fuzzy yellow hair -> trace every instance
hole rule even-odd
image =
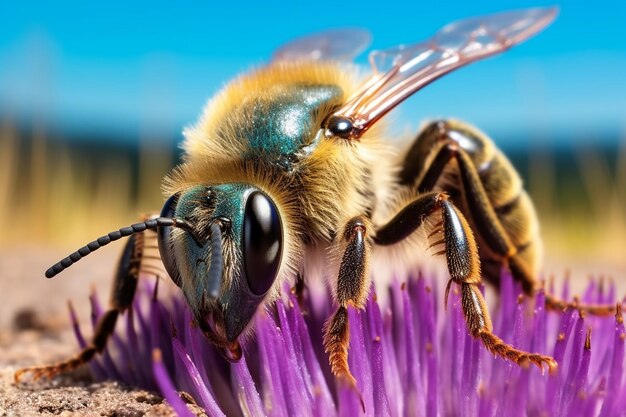
[[[168,196],[198,184],[209,185],[232,183],[247,183],[259,188],[272,198],[280,212],[283,224],[285,254],[279,274],[293,275],[302,268],[304,244],[312,244],[328,249],[335,235],[351,217],[364,214],[371,202],[372,188],[378,197],[379,190],[390,190],[394,174],[392,153],[380,138],[382,122],[376,125],[356,143],[337,138],[322,138],[307,156],[298,161],[298,176],[279,169],[269,163],[250,163],[244,156],[254,152],[248,140],[241,135],[241,128],[248,122],[238,109],[250,100],[271,100],[278,90],[294,85],[318,85],[337,86],[341,92],[340,97],[316,110],[310,134],[312,139],[317,134],[325,118],[346,101],[361,85],[362,78],[354,66],[327,62],[281,62],[264,67],[243,75],[231,82],[209,102],[197,124],[185,130],[184,161],[164,182],[164,189]],[[330,271],[337,269],[337,259],[330,258]],[[372,183],[363,183],[366,176]]]

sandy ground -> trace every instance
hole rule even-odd
[[[82,416],[174,416],[171,409],[158,394],[129,388],[114,382],[94,383],[85,368],[50,382],[33,383],[16,386],[13,382],[13,372],[23,366],[52,363],[76,353],[77,346],[70,328],[66,300],[72,299],[82,323],[87,323],[89,311],[87,298],[94,285],[103,299],[107,298],[109,281],[119,248],[111,247],[94,254],[52,281],[42,276],[45,269],[67,253],[63,250],[35,248],[23,249],[5,249],[0,256],[0,416],[37,416],[41,415]]]

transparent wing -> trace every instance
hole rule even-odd
[[[544,28],[554,20],[558,10],[554,8],[536,8],[509,12],[458,21],[445,26],[428,41],[408,46],[400,46],[382,51],[373,51],[370,55],[370,61],[375,74],[334,116],[350,120],[353,127],[352,137],[357,138],[382,116],[411,95],[434,80],[451,71],[480,59],[502,52],[514,45],[527,39]]]
[[[331,30],[300,38],[293,41],[283,46],[276,51],[273,56],[273,61],[310,60],[336,60],[351,61],[368,47],[371,42],[371,36],[369,32],[363,29],[358,29],[341,29]]]

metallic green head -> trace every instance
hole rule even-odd
[[[185,221],[193,227],[191,231],[168,227],[160,228],[158,238],[160,254],[167,271],[174,281],[182,290],[200,327],[211,341],[223,349],[228,358],[237,360],[242,353],[237,340],[252,318],[257,308],[274,284],[280,267],[283,250],[283,228],[279,211],[270,197],[256,187],[248,184],[224,184],[216,186],[196,186],[184,192],[175,194],[165,203],[161,216]]]

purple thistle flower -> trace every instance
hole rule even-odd
[[[445,312],[435,281],[421,276],[390,286],[388,303],[380,306],[373,293],[364,311],[349,309],[350,335],[349,365],[357,381],[358,391],[336,385],[323,350],[321,330],[331,306],[305,297],[303,309],[290,291],[270,309],[259,311],[255,320],[254,336],[244,344],[244,355],[238,363],[226,362],[193,324],[189,308],[178,294],[156,296],[156,287],[150,283],[139,289],[134,305],[126,315],[125,329],[118,330],[105,353],[89,364],[96,379],[115,379],[148,389],[159,389],[178,415],[192,415],[176,391],[186,391],[211,416],[251,415],[290,416],[349,416],[364,415],[371,416],[423,415],[428,416],[626,416],[626,382],[624,375],[626,333],[621,310],[614,319],[585,316],[573,309],[558,313],[544,311],[544,294],[540,290],[533,299],[526,298],[509,274],[503,274],[498,305],[493,311],[495,332],[506,341],[524,349],[553,355],[560,365],[556,373],[546,376],[536,368],[523,369],[514,364],[492,356],[467,332],[457,292],[453,290]],[[605,294],[603,287],[591,282],[582,299],[586,303],[606,303],[615,300],[614,285]],[[94,322],[103,313],[96,295],[91,297]],[[72,312],[72,318],[79,346],[84,346],[85,341]]]

